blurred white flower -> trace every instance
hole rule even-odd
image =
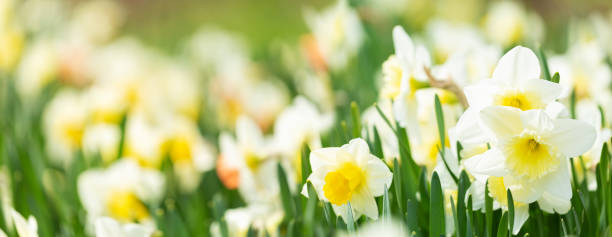
[[[341,147],[330,147],[313,150],[310,155],[310,160],[312,172],[308,179],[312,184],[318,195],[319,199],[330,202],[337,216],[341,216],[346,221],[348,217],[348,204],[350,203],[354,219],[358,219],[361,215],[365,215],[371,219],[378,219],[378,209],[374,198],[383,195],[386,187],[388,190],[392,181],[392,174],[386,164],[379,158],[371,154],[367,143],[362,138],[356,138]],[[301,193],[307,197],[307,191],[304,187]]]
[[[56,79],[58,71],[58,61],[55,42],[48,39],[39,39],[30,46],[24,54],[23,58],[18,68],[16,79],[16,88],[22,98],[29,98],[37,96],[41,91],[47,85],[52,81]]]
[[[15,210],[14,209],[10,212],[12,213],[12,218],[16,228],[17,234],[21,237],[38,237],[38,227],[36,219],[32,216],[29,216],[27,220],[19,213]]]
[[[327,66],[333,70],[338,70],[343,68],[348,64],[349,60],[356,55],[363,42],[364,38],[363,27],[356,11],[350,8],[346,0],[340,0],[333,6],[331,6],[319,13],[315,12],[311,9],[306,9],[304,13],[307,25],[310,27],[316,43],[316,48],[311,50],[317,50]]]
[[[95,125],[91,125],[86,127],[83,133],[82,144],[83,151],[86,157],[89,158],[93,156],[99,155],[102,160],[105,164],[109,164],[117,158],[120,141],[120,130],[119,126],[115,125],[107,124],[97,124]]]
[[[124,158],[115,162],[108,169],[91,169],[84,172],[78,177],[77,185],[79,197],[87,213],[87,221],[86,230],[93,231],[95,221],[100,217],[110,217],[122,223],[139,223],[149,227],[154,228],[155,225],[147,205],[153,205],[159,202],[165,189],[165,181],[163,176],[159,171],[140,167],[132,160]]]
[[[106,217],[98,217],[95,222],[95,235],[98,237],[148,237],[152,236],[155,230],[149,226],[142,225],[133,223],[121,223],[112,218]]]
[[[271,236],[280,236],[277,230],[283,219],[283,211],[278,207],[267,205],[252,204],[246,207],[231,209],[225,211],[224,218],[227,224],[229,236],[236,237],[246,237],[249,229],[252,228],[260,233],[262,237],[264,232]],[[220,230],[219,224],[216,222],[211,225],[211,230],[212,236],[222,236]]]
[[[529,43],[540,42],[544,33],[544,29],[542,19],[536,14],[532,12],[528,12],[521,4],[519,1],[509,0],[497,1],[491,3],[484,19],[484,29],[483,29],[490,40],[504,47],[510,47],[516,44],[523,43]]]
[[[73,157],[74,152],[81,148],[84,133],[86,126],[88,115],[86,104],[82,99],[82,95],[78,92],[73,90],[63,90],[56,95],[45,109],[43,113],[43,122],[47,145],[46,147],[51,159],[58,164],[67,164],[71,162]]]
[[[397,220],[386,221],[379,220],[375,222],[368,222],[363,226],[359,228],[355,235],[348,234],[344,232],[338,232],[339,236],[346,237],[353,236],[368,237],[391,236],[412,236],[403,224]]]
[[[265,137],[257,126],[254,121],[247,117],[241,115],[236,122],[236,138],[227,133],[222,133],[219,138],[220,150],[220,157],[217,163],[217,173],[225,186],[230,189],[238,188],[242,196],[248,203],[271,202],[278,200],[279,190],[276,172],[277,166],[276,160],[270,159],[270,143],[269,138]],[[288,172],[292,169],[284,169]],[[294,176],[288,175],[288,179]]]

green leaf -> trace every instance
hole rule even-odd
[[[128,117],[126,112],[121,118],[120,123],[120,138],[118,146],[117,159],[121,158],[124,154],[124,150],[126,135],[126,131],[127,117]]]
[[[437,94],[436,94],[434,99],[435,103],[435,111],[438,130],[440,142],[440,153],[444,155],[445,143],[446,139],[445,136],[445,132],[444,117],[442,109],[441,103]]]
[[[458,223],[459,227],[457,230],[459,235],[464,236],[471,236],[469,235],[465,235],[467,222],[466,217],[467,216],[465,204],[465,199],[466,193],[470,185],[469,175],[463,170],[460,175],[458,187],[457,208]]]
[[[317,203],[318,200],[316,192],[313,186],[309,181],[307,184],[308,198],[305,212],[304,213],[304,236],[313,236],[314,219],[315,215],[315,210]]]
[[[462,235],[462,233],[458,230],[460,230],[459,225],[459,224],[455,202],[452,196],[450,196],[451,207],[453,218],[455,229],[456,235],[457,237],[461,237]]]
[[[295,208],[294,205],[287,180],[286,174],[281,164],[279,162],[277,165],[277,172],[279,183],[280,190],[281,194],[282,205],[285,212],[285,218],[290,218],[294,216],[294,212]]]
[[[547,58],[542,47],[540,47],[539,50],[539,54],[542,66],[544,79],[545,79],[548,81],[552,81],[552,80],[548,64]]]
[[[409,232],[418,232],[418,207],[419,203],[415,200],[409,199],[406,204],[406,222],[408,229]]]
[[[445,227],[444,204],[442,190],[439,177],[437,173],[438,172],[434,172],[432,177],[430,194],[429,217],[429,237],[437,237],[445,234]]]
[[[352,208],[350,202],[348,202],[347,205],[347,220],[345,220],[349,234],[354,234],[355,230],[355,226],[353,216]]]
[[[488,180],[487,180],[485,188],[485,219],[487,236],[492,236],[493,232],[493,201],[489,194],[489,191]]]
[[[311,168],[309,158],[310,154],[310,150],[309,146],[305,144],[302,149],[301,156],[301,178],[302,184],[306,184],[308,178],[311,173]]]
[[[384,152],[382,147],[382,143],[378,130],[376,126],[373,126],[373,145],[372,154],[384,160]]]
[[[507,225],[508,227],[508,221],[507,212],[503,212],[503,214],[500,220],[498,227],[497,237],[506,237],[508,234],[508,230]]]
[[[216,194],[213,198],[213,209],[216,221],[218,222],[220,229],[221,235],[224,237],[228,237],[229,235],[228,227],[226,222],[224,218],[225,207],[225,203],[222,196],[220,194]]]
[[[351,105],[351,115],[353,124],[353,138],[355,138],[360,137],[361,131],[361,122],[359,108],[356,102],[354,101],[352,101],[350,107]]]
[[[507,192],[508,214],[508,224],[510,232],[512,232],[513,231],[515,214],[515,209],[514,204],[513,197],[511,193],[510,189],[508,189]]]
[[[393,181],[392,186],[394,187],[395,197],[396,201],[401,213],[404,213],[403,205],[403,201],[402,184],[401,167],[399,164],[397,159],[393,159]]]
[[[572,119],[576,119],[576,93],[575,89],[573,89],[570,95],[570,115]]]
[[[390,203],[389,199],[388,188],[386,184],[384,184],[383,204],[382,210],[382,214],[383,222],[388,223],[390,223],[389,222],[391,218],[391,212]]]
[[[559,83],[560,79],[560,77],[559,72],[556,72],[551,79],[551,81],[555,83]]]

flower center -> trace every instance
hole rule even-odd
[[[136,195],[131,192],[127,191],[116,191],[112,192],[107,202],[107,207],[110,213],[110,216],[122,222],[126,222],[141,221],[149,218],[150,216],[148,211],[144,204],[140,201]]]
[[[169,154],[172,161],[176,163],[183,162],[191,162],[192,156],[191,144],[190,140],[185,137],[180,137],[173,139],[171,142]]]
[[[541,103],[538,95],[534,93],[526,92],[515,90],[509,90],[495,97],[494,102],[495,105],[508,106],[518,108],[524,111],[526,110],[542,108],[545,107]]]
[[[363,171],[353,163],[349,163],[347,162],[341,166],[338,170],[330,172],[325,176],[325,183],[323,187],[323,191],[325,196],[332,204],[337,205],[342,205],[348,202],[353,194],[359,190],[365,182],[365,176]]]
[[[556,169],[559,165],[560,160],[558,154],[548,145],[540,141],[540,137],[531,133],[525,133],[512,138],[504,144],[503,150],[507,157],[506,162],[507,167],[516,175],[520,177],[525,177],[529,179],[538,179]]]

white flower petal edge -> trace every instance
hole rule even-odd
[[[583,121],[568,119],[558,119],[553,122],[556,129],[553,131],[547,134],[545,139],[558,148],[560,152],[567,157],[575,157],[580,155],[587,151],[591,148],[595,141],[597,134],[594,127]]]
[[[540,65],[537,57],[530,49],[520,46],[516,46],[503,56],[499,61],[493,73],[493,78],[509,82],[513,85],[525,80],[540,78]]]

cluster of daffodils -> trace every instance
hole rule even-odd
[[[528,220],[549,223],[559,220],[565,234],[590,235],[606,234],[612,224],[609,155],[612,111],[612,15],[598,14],[567,20],[567,47],[549,46],[545,20],[518,1],[506,0],[483,4],[484,0],[338,1],[325,9],[303,8],[304,31],[295,42],[272,43],[263,50],[251,52],[249,38],[206,25],[181,40],[176,50],[163,51],[123,32],[134,6],[114,0],[71,1],[57,0],[0,0],[0,110],[8,122],[0,122],[0,236],[194,236],[341,236],[476,235],[497,233],[532,234]]]

